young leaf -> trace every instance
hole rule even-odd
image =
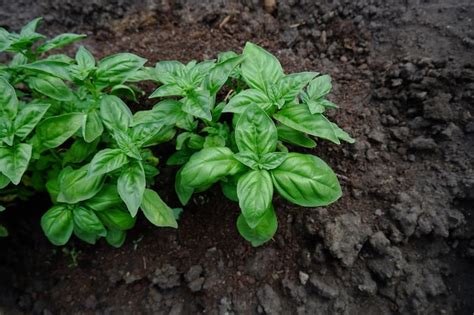
[[[185,95],[183,89],[176,84],[172,83],[173,84],[165,84],[161,86],[152,93],[149,97],[150,98],[166,97],[173,96],[181,96]]]
[[[187,113],[196,117],[206,120],[211,121],[212,119],[211,109],[212,105],[210,95],[209,97],[209,92],[205,90],[199,91],[193,91],[188,93],[186,98],[184,98],[183,103],[182,110]]]
[[[47,148],[54,148],[59,146],[76,133],[77,130],[81,127],[83,119],[84,114],[80,113],[69,113],[58,116],[55,116],[47,118],[38,124],[36,128],[36,134],[40,143],[42,147]]]
[[[85,69],[89,70],[94,68],[95,66],[95,59],[91,53],[83,46],[80,46],[75,56],[75,61],[76,59],[77,64],[81,69]]]
[[[245,81],[250,87],[261,91],[268,95],[268,82],[277,82],[284,75],[283,70],[277,58],[262,48],[252,43],[247,42],[243,52],[244,59],[241,65],[241,72]]]
[[[272,107],[273,103],[266,94],[259,90],[253,89],[246,89],[231,98],[228,103],[223,110],[223,112],[229,112],[241,114],[245,112],[245,111],[251,104],[255,104],[265,111],[270,109]]]
[[[316,100],[328,94],[332,88],[331,79],[329,75],[323,75],[316,78],[308,84],[307,93],[310,99]]]
[[[315,156],[296,153],[289,153],[287,159],[277,168],[271,171],[272,178],[276,189],[283,197],[291,202],[302,206],[311,207],[325,206],[337,200],[342,194],[338,180],[335,174],[329,166],[323,161]]]
[[[233,175],[245,170],[245,167],[233,157],[233,152],[229,149],[225,147],[213,147],[211,148],[206,148],[194,154],[184,166],[181,172],[182,180],[187,186],[195,188],[206,187],[216,182],[221,178],[226,176]]]
[[[258,225],[253,228],[250,227],[246,221],[245,217],[241,213],[237,220],[237,227],[239,232],[243,238],[250,242],[251,242],[252,246],[256,247],[261,245],[272,239],[277,230],[278,226],[277,218],[274,210],[271,204],[263,216]]]
[[[273,186],[271,177],[268,171],[264,170],[253,170],[240,177],[237,184],[237,192],[239,201],[239,205],[247,223],[252,228],[256,227],[264,215],[266,210],[270,207],[273,195]]]
[[[102,188],[104,179],[103,175],[93,176],[95,175],[88,176],[89,165],[85,165],[79,169],[70,171],[64,174],[60,180],[60,192],[58,196],[58,202],[73,204],[89,199],[96,195]]]
[[[50,50],[60,48],[82,39],[86,37],[86,35],[84,34],[79,34],[65,33],[59,35],[52,39],[47,41],[43,44],[39,46],[36,50],[38,53],[42,53]]]
[[[73,230],[75,235],[82,240],[90,244],[95,244],[97,240],[101,237],[106,236],[107,230],[106,232],[105,228],[102,223],[93,211],[85,207],[76,207],[73,211],[73,221],[74,225]]]
[[[29,77],[28,82],[30,87],[38,92],[51,98],[60,101],[66,101],[64,102],[73,101],[74,97],[71,90],[69,88],[61,79],[53,77],[47,76],[43,76],[39,77]]]
[[[142,210],[146,218],[153,224],[160,227],[168,227],[177,228],[178,226],[174,214],[173,210],[163,202],[159,195],[155,191],[148,189],[146,189],[143,195],[143,199],[140,207]]]
[[[334,123],[332,123],[332,125],[338,138],[344,141],[353,144],[351,143],[355,143],[355,139],[354,139],[347,133],[336,124]]]
[[[291,128],[317,137],[329,140],[337,144],[341,144],[330,121],[324,116],[320,114],[311,114],[306,106],[302,104],[288,104],[279,112],[274,115],[274,118],[281,122],[283,124]]]
[[[105,58],[101,60],[98,64],[96,72],[96,76],[98,80],[110,83],[123,83],[139,69],[145,64],[147,60],[130,53],[119,53]]]
[[[51,105],[46,104],[42,104],[32,103],[21,108],[16,117],[14,123],[15,135],[22,140],[28,136],[34,128],[40,121]]]
[[[238,121],[235,131],[235,138],[237,146],[241,152],[245,151],[249,151],[253,152],[259,156],[262,156],[267,153],[275,151],[278,138],[276,127],[271,118],[261,109],[255,105],[250,105]]]
[[[132,127],[141,124],[147,124],[151,123],[156,124],[171,125],[175,125],[178,120],[182,118],[185,114],[181,109],[182,103],[178,101],[174,100],[164,100],[155,105],[152,110],[142,111],[136,112],[133,117]]]
[[[18,108],[18,102],[15,90],[9,83],[8,81],[0,77],[0,117],[5,117],[11,120],[15,118]]]
[[[100,105],[100,114],[102,118],[104,124],[108,129],[112,131],[116,129],[121,131],[126,132],[131,123],[132,119],[132,114],[130,110],[123,101],[119,98],[115,96],[111,95],[104,95],[101,100]]]
[[[285,101],[289,102],[294,100],[305,86],[319,73],[316,72],[303,72],[299,73],[295,73],[284,76],[277,84],[279,97],[283,98]]]
[[[0,172],[9,178],[14,185],[18,185],[22,177],[28,166],[31,157],[32,149],[31,144],[21,143],[11,147],[0,147]]]
[[[310,138],[305,134],[301,132],[291,128],[284,125],[279,124],[277,127],[278,134],[279,140],[281,140],[288,143],[307,148],[312,148],[316,147],[316,142]]]
[[[259,159],[258,155],[256,153],[249,151],[242,151],[244,152],[239,152],[235,154],[234,155],[235,159],[236,159],[243,164],[250,168],[254,170],[258,169]]]
[[[285,159],[286,159],[288,154],[285,152],[270,152],[261,157],[259,161],[260,167],[266,170],[271,170],[277,167],[282,164]]]
[[[206,77],[204,85],[211,95],[215,95],[225,83],[230,75],[234,69],[243,59],[241,56],[236,56],[227,59],[223,61],[221,61],[217,64],[209,71],[209,75]]]
[[[235,181],[230,178],[227,178],[227,180],[223,180],[220,182],[222,191],[225,196],[226,197],[230,200],[238,203],[237,186],[235,182]]]
[[[63,205],[57,205],[48,210],[41,218],[41,226],[45,234],[52,244],[57,245],[65,245],[70,238],[72,234],[73,230],[73,224],[72,213],[70,209]]]
[[[84,115],[84,119],[82,125],[82,135],[84,139],[88,144],[94,141],[102,135],[104,128],[98,110],[93,110]]]
[[[132,162],[123,170],[118,180],[117,185],[117,189],[120,196],[125,203],[132,217],[135,217],[142,201],[143,196],[146,186],[146,180],[144,170],[141,162]]]
[[[96,153],[96,154],[90,163],[88,173],[89,175],[96,176],[109,173],[120,168],[128,163],[128,159],[127,155],[123,153],[121,149],[111,149],[107,148],[100,151]]]

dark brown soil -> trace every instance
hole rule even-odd
[[[332,100],[341,106],[331,117],[358,139],[356,144],[338,146],[321,141],[313,152],[327,161],[339,175],[345,196],[328,208],[308,209],[293,206],[277,198],[275,204],[279,219],[279,229],[274,241],[260,248],[252,248],[238,235],[235,226],[239,206],[224,199],[218,187],[196,196],[183,212],[178,230],[157,229],[140,219],[122,248],[114,249],[103,243],[91,247],[75,240],[66,247],[77,252],[77,263],[73,263],[73,256],[48,243],[39,228],[38,219],[49,205],[44,196],[2,214],[13,235],[0,241],[0,313],[76,314],[128,313],[189,314],[203,313],[220,314],[290,314],[361,313],[472,314],[474,235],[473,209],[474,191],[474,99],[473,26],[474,6],[468,1],[394,1],[390,6],[381,1],[329,1],[318,4],[307,1],[278,1],[278,7],[271,15],[263,11],[259,2],[150,1],[147,5],[130,5],[125,1],[94,1],[95,5],[50,0],[37,2],[15,19],[5,18],[5,26],[16,27],[32,16],[47,13],[46,22],[53,30],[86,31],[92,35],[84,42],[97,56],[123,51],[134,52],[149,59],[150,63],[167,59],[188,60],[214,58],[219,51],[240,49],[248,39],[263,46],[278,56],[287,72],[311,70],[331,74],[335,85]],[[163,165],[155,188],[172,207],[179,205],[173,190],[173,169]],[[24,8],[25,2],[0,4],[0,16],[14,7]]]

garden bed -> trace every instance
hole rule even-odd
[[[120,250],[101,242],[92,247],[76,240],[67,244],[66,251],[49,244],[37,222],[50,205],[45,195],[1,214],[13,235],[0,241],[0,309],[8,313],[99,313],[248,314],[265,312],[269,314],[368,313],[427,313],[470,314],[474,309],[471,293],[473,289],[474,225],[473,219],[474,191],[474,79],[472,18],[474,6],[467,1],[399,1],[389,6],[380,1],[360,1],[353,3],[310,4],[303,1],[279,2],[272,14],[266,13],[259,3],[162,2],[144,7],[113,1],[97,1],[95,5],[59,4],[54,1],[38,1],[29,11],[21,1],[0,7],[0,14],[18,5],[19,20],[5,19],[7,26],[16,28],[35,15],[46,15],[44,29],[51,33],[70,31],[91,33],[84,43],[97,57],[123,51],[133,52],[148,59],[151,65],[158,61],[172,59],[183,62],[213,58],[221,51],[232,50],[240,52],[246,41],[255,42],[275,54],[281,61],[286,72],[313,71],[330,74],[335,83],[330,99],[341,107],[333,119],[357,140],[356,144],[335,145],[321,141],[315,149],[306,150],[323,158],[338,173],[344,196],[330,207],[310,209],[294,206],[278,198],[274,201],[280,226],[274,240],[261,247],[253,248],[239,236],[235,224],[239,211],[238,205],[224,198],[219,188],[195,195],[180,217],[178,230],[157,228],[141,219]],[[174,168],[162,166],[155,188],[172,207],[180,205],[174,191]],[[163,162],[169,156],[170,148],[162,145],[156,152]],[[139,105],[140,109],[155,103],[144,99]],[[150,93],[154,87],[144,85],[143,89]]]

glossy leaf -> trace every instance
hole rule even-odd
[[[302,104],[290,104],[285,106],[282,110],[274,115],[274,118],[281,122],[283,124],[298,131],[312,135],[321,138],[329,140],[337,144],[341,144],[330,121],[324,116],[320,114],[311,114],[306,106]]]
[[[331,79],[329,75],[323,75],[316,78],[308,84],[307,93],[310,99],[318,99],[328,94],[332,88]]]
[[[32,63],[26,64],[19,67],[20,68],[25,69],[31,72],[39,74],[45,74],[62,79],[67,81],[71,81],[71,77],[69,71],[69,64],[65,62],[60,61],[44,60],[40,60]]]
[[[285,159],[286,159],[288,154],[285,152],[270,152],[264,155],[263,155],[259,161],[259,164],[261,168],[267,170],[271,170],[277,167],[282,164]]]
[[[237,192],[239,201],[239,205],[248,225],[252,228],[258,225],[266,210],[270,207],[273,195],[273,186],[270,174],[265,170],[253,170],[241,176],[238,181],[237,186]]]
[[[212,106],[210,97],[207,91],[203,90],[201,91],[193,91],[187,94],[187,97],[183,101],[182,110],[187,113],[193,116],[206,120],[210,121],[212,120],[211,107]]]
[[[106,231],[104,226],[95,213],[91,210],[85,207],[76,207],[73,211],[73,219],[74,225],[73,230],[75,235],[82,240],[90,244],[95,244],[97,240],[101,237],[106,236],[107,231]]]
[[[45,234],[51,243],[55,245],[65,245],[70,238],[72,234],[74,225],[71,210],[65,206],[61,205],[57,205],[48,210],[41,218],[41,226]]]
[[[40,121],[49,108],[48,104],[31,103],[21,108],[16,117],[14,123],[15,135],[22,140],[28,136],[34,128]]]
[[[278,228],[278,224],[276,215],[272,205],[266,211],[257,226],[251,228],[248,224],[245,218],[242,214],[238,216],[237,222],[237,226],[238,230],[242,237],[251,243],[255,247],[259,246],[263,244],[272,239],[276,232]]]
[[[296,153],[289,153],[287,159],[278,167],[271,171],[273,182],[278,192],[286,199],[298,205],[310,207],[325,206],[337,200],[342,194],[338,179],[330,167],[323,161],[319,158],[315,156]]]
[[[184,166],[181,172],[182,180],[190,187],[196,188],[208,186],[216,182],[223,177],[236,174],[245,170],[244,166],[234,158],[233,153],[230,149],[223,147],[214,147],[210,148],[206,148],[194,154]]]
[[[241,152],[245,151],[249,151],[253,152],[259,156],[262,156],[267,153],[275,151],[278,138],[276,127],[271,118],[261,109],[255,105],[250,105],[242,115],[238,121],[235,131],[235,138],[237,146]]]
[[[55,116],[47,118],[38,124],[36,128],[36,134],[42,147],[47,148],[54,148],[59,146],[76,133],[77,130],[81,127],[83,119],[83,113],[69,113],[58,116]]]
[[[121,149],[111,149],[107,148],[97,152],[92,160],[89,165],[89,169],[88,171],[89,175],[96,176],[109,173],[120,168],[128,163],[128,159],[127,155],[123,153]]]
[[[9,178],[14,185],[18,185],[20,182],[22,177],[28,166],[31,157],[32,149],[31,144],[21,143],[11,147],[0,147],[0,172],[4,175]]]
[[[147,60],[130,53],[120,53],[104,58],[98,63],[96,72],[96,76],[99,81],[103,81],[113,83],[120,83],[124,82],[146,63]]]
[[[58,196],[58,202],[73,204],[92,198],[94,196],[102,189],[104,177],[103,175],[93,176],[95,175],[88,175],[89,164],[84,166],[76,170],[72,170],[66,173],[60,180],[60,192]]]
[[[120,196],[125,203],[132,217],[135,217],[142,201],[143,196],[146,186],[146,180],[144,170],[142,164],[139,162],[132,162],[123,170],[117,182],[117,189]]]
[[[72,92],[69,88],[61,79],[53,77],[47,76],[43,76],[41,77],[33,77],[28,79],[28,82],[31,88],[42,94],[59,101],[73,101],[73,96]]]
[[[81,34],[64,33],[59,35],[52,39],[47,41],[43,44],[39,46],[36,50],[39,53],[45,52],[54,49],[60,48],[82,39],[86,37],[86,35],[82,34]]]
[[[284,75],[283,70],[277,58],[262,48],[252,43],[247,42],[243,52],[244,59],[241,65],[241,70],[242,76],[245,81],[250,87],[261,91],[268,95],[268,82],[277,82]]]
[[[273,104],[266,94],[259,90],[253,89],[246,89],[231,98],[228,103],[223,110],[223,112],[231,112],[241,114],[252,104],[256,104],[265,111],[271,108]]]
[[[130,110],[122,100],[116,96],[110,95],[105,95],[101,98],[100,105],[100,114],[103,122],[106,127],[110,130],[116,129],[121,131],[126,132],[131,123],[132,119],[132,114]]]
[[[143,195],[143,199],[141,204],[141,208],[146,218],[153,224],[160,227],[168,227],[177,228],[178,226],[174,214],[173,210],[163,202],[159,195],[155,191],[148,189],[146,189]]]
[[[82,135],[85,141],[89,143],[93,142],[103,134],[104,128],[99,112],[97,110],[93,110],[84,115],[84,119],[82,125]]]
[[[96,214],[105,226],[111,229],[126,230],[130,229],[134,226],[136,219],[133,217],[126,211],[119,208],[110,208],[103,211],[96,212]]]
[[[117,208],[123,204],[123,202],[117,191],[117,186],[115,185],[105,184],[99,193],[98,192],[95,196],[88,200],[84,204],[88,207],[96,211],[104,211],[108,209]]]
[[[17,113],[18,107],[18,101],[15,90],[8,81],[0,77],[0,117],[5,117],[9,119],[14,119]]]
[[[194,192],[194,188],[187,186],[185,182],[183,182],[181,174],[181,170],[180,170],[176,173],[175,184],[175,190],[178,197],[182,205],[186,205],[188,203],[192,196]]]
[[[123,230],[113,229],[114,228],[107,230],[106,240],[108,244],[116,248],[118,248],[122,246],[125,241],[126,237],[126,232],[122,231]]]
[[[279,140],[292,144],[307,148],[312,148],[316,147],[316,142],[310,138],[305,134],[301,132],[291,128],[284,125],[278,125],[277,127]]]

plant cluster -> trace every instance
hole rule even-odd
[[[156,151],[159,144],[172,141],[177,149],[165,163],[170,166],[179,166],[175,180],[175,190],[182,204],[186,205],[195,193],[203,192],[218,182],[225,197],[239,203],[241,214],[237,221],[237,228],[241,235],[255,246],[261,245],[272,238],[277,229],[277,220],[272,202],[275,191],[290,202],[307,207],[326,206],[341,197],[341,189],[335,174],[326,163],[314,155],[290,152],[289,147],[315,148],[317,137],[339,144],[341,140],[353,143],[352,138],[323,115],[326,109],[338,107],[326,98],[331,89],[331,77],[314,72],[285,74],[278,60],[271,54],[255,44],[247,43],[241,55],[231,52],[220,53],[215,60],[183,64],[177,61],[160,61],[153,67],[145,66],[147,60],[130,53],[120,53],[98,60],[82,45],[73,58],[51,51],[82,39],[85,35],[63,34],[49,40],[35,31],[41,19],[34,19],[17,34],[0,28],[0,51],[14,53],[10,61],[0,65],[0,199],[5,203],[17,198],[30,198],[35,191],[49,193],[53,206],[42,216],[41,225],[48,239],[55,245],[65,245],[73,234],[83,241],[93,244],[103,236],[109,244],[117,247],[124,243],[126,231],[133,227],[140,211],[155,226],[176,228],[181,208],[170,208],[152,188],[159,172]],[[158,87],[149,97],[159,100],[150,110],[132,112],[125,102],[137,101],[137,83],[144,80],[156,82]],[[0,225],[0,235],[7,235],[6,229]]]

